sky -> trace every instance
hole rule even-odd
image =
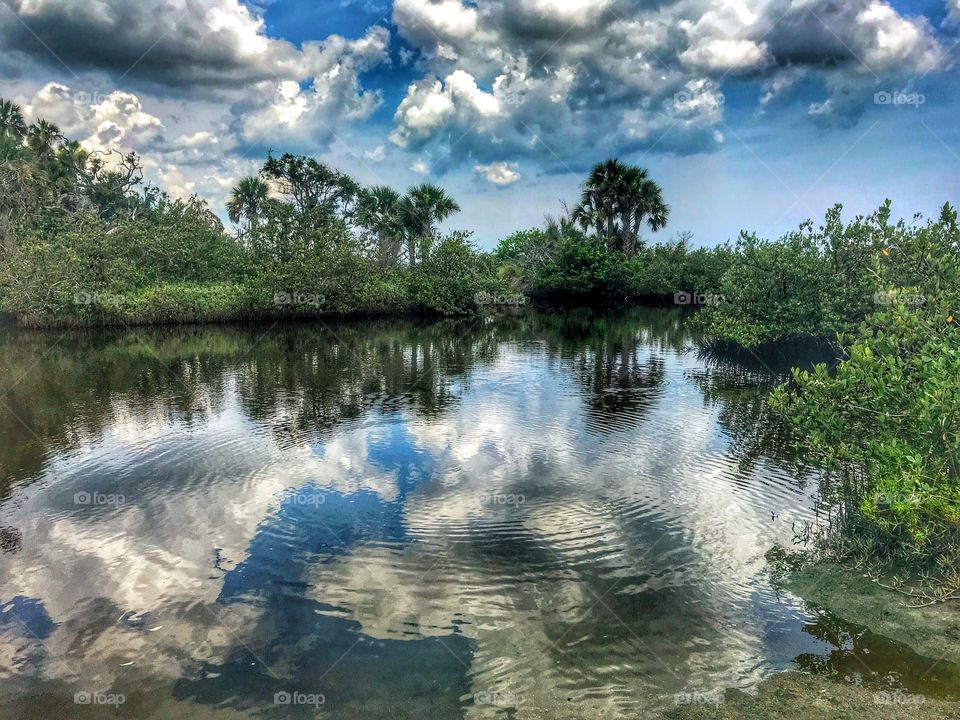
[[[694,245],[716,245],[746,230],[775,237],[843,202],[847,216],[870,212],[890,197],[897,216],[932,215],[945,202],[960,202],[960,97],[956,61],[960,55],[960,0],[248,0],[0,0],[0,96],[18,101],[30,121],[44,117],[95,151],[116,147],[142,154],[148,179],[177,196],[200,195],[221,216],[230,190],[240,178],[256,173],[269,151],[311,154],[369,184],[389,184],[401,190],[423,181],[441,183],[463,208],[446,226],[472,230],[480,247],[490,248],[514,230],[534,226],[574,205],[591,165],[613,156],[644,166],[661,185],[672,211],[669,227],[647,239],[662,242],[681,232],[692,232]]]

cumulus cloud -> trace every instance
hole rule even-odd
[[[952,25],[960,25],[960,0],[947,0],[947,6],[948,16],[946,22]]]
[[[164,127],[159,118],[145,111],[138,97],[131,93],[115,91],[99,99],[97,103],[91,105],[85,104],[86,96],[75,94],[68,85],[52,82],[40,89],[24,107],[27,116],[34,120],[46,119],[56,124],[66,134],[80,140],[82,144],[92,150],[104,150],[114,148],[130,150],[150,147],[163,136]]]
[[[307,64],[315,75],[305,88],[297,79],[286,79],[274,84],[265,83],[254,87],[245,100],[234,107],[234,112],[238,117],[238,133],[244,141],[251,143],[283,142],[298,145],[324,145],[337,135],[337,126],[367,119],[383,103],[380,90],[366,90],[361,87],[360,75],[374,66],[388,61],[389,33],[384,27],[374,27],[362,38],[352,41],[333,35],[323,43],[311,45],[305,49]]]
[[[449,166],[465,160],[488,165],[504,155],[536,156],[556,169],[579,170],[604,153],[648,149],[684,153],[710,150],[720,142],[719,125],[724,122],[723,83],[759,80],[758,108],[791,91],[803,77],[820,84],[826,96],[817,102],[817,119],[842,116],[845,122],[855,121],[881,81],[948,68],[948,57],[928,19],[901,14],[886,0],[758,0],[677,0],[642,6],[624,1],[502,0],[395,0],[393,19],[402,38],[416,49],[423,77],[411,83],[395,114],[394,144],[417,151],[429,150]]]
[[[0,44],[6,53],[18,53],[33,62],[40,61],[61,70],[64,65],[74,72],[90,69],[106,69],[116,76],[128,76],[184,90],[200,86],[241,86],[287,73],[304,62],[301,54],[292,44],[266,36],[264,21],[239,0],[142,0],[134,3],[127,0],[98,0],[94,2],[76,2],[72,0],[12,0],[7,4],[11,12],[0,13]]]
[[[506,186],[515,183],[521,179],[517,163],[498,162],[484,165],[482,164],[475,166],[474,171],[479,174],[492,184],[500,186]]]

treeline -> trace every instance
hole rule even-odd
[[[441,235],[437,226],[460,207],[441,189],[425,183],[402,195],[386,187],[364,188],[348,176],[310,158],[288,155],[267,158],[258,177],[243,179],[234,190],[227,211],[241,229],[228,233],[216,215],[199,199],[175,200],[144,181],[141,160],[134,154],[88,151],[43,120],[28,127],[17,105],[0,100],[0,308],[29,325],[117,324],[230,320],[249,318],[420,312],[456,314],[475,310],[477,297],[499,297],[509,290],[498,276],[493,258],[474,249],[466,232]]]

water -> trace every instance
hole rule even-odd
[[[776,380],[771,368],[710,361],[697,353],[673,310],[636,310],[618,315],[529,313],[500,319],[133,330],[76,333],[7,331],[0,339],[0,404],[0,695],[4,718],[558,718],[653,717],[682,698],[714,698],[727,686],[748,689],[773,672],[797,668],[936,694],[954,693],[959,675],[948,663],[922,674],[931,662],[861,628],[850,628],[771,586],[765,554],[774,544],[791,546],[798,525],[812,518],[816,478],[800,472],[765,412],[765,394]]]

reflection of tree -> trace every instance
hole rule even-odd
[[[665,363],[660,353],[669,350],[678,350],[683,347],[686,335],[681,326],[680,314],[661,309],[634,308],[625,312],[602,314],[580,310],[565,314],[543,315],[539,334],[545,334],[548,353],[571,375],[585,395],[588,428],[599,432],[622,431],[636,427],[658,399],[665,374]]]
[[[468,387],[474,368],[494,362],[503,344],[541,343],[549,361],[572,379],[584,398],[587,427],[603,432],[636,428],[660,396],[665,373],[664,353],[680,351],[690,343],[679,312],[664,309],[636,308],[617,312],[524,312],[495,319],[483,318],[438,321],[381,321],[288,325],[270,328],[186,327],[68,333],[65,337],[50,333],[13,331],[1,338],[0,369],[8,392],[0,409],[0,499],[9,493],[12,482],[37,478],[48,456],[80,447],[112,423],[156,421],[191,425],[223,410],[234,390],[245,413],[283,438],[283,444],[311,442],[340,425],[372,412],[408,411],[427,419],[446,413]],[[748,438],[768,431],[754,377],[731,390],[712,372],[697,380],[709,401],[723,405],[721,421],[734,437]],[[778,446],[758,443],[758,451]]]
[[[760,460],[773,461],[793,475],[805,476],[811,470],[803,464],[797,452],[787,423],[772,412],[767,400],[769,393],[781,383],[788,381],[790,364],[749,355],[734,357],[702,350],[697,355],[705,365],[688,372],[687,377],[701,390],[706,404],[719,410],[719,424],[732,441],[731,453],[739,459],[742,472],[751,472]]]
[[[947,697],[960,700],[960,667],[948,661],[921,657],[908,647],[878,635],[865,628],[851,625],[828,613],[817,610],[817,618],[803,629],[806,633],[834,648],[828,653],[804,653],[795,658],[796,665],[804,671],[824,674],[859,683],[865,680],[887,687],[901,687],[907,692],[933,697]]]
[[[102,434],[105,427],[128,418],[140,423],[149,417],[186,424],[201,422],[224,409],[233,382],[248,416],[271,426],[277,434],[303,441],[378,407],[384,411],[408,409],[427,418],[440,414],[458,399],[474,367],[495,357],[499,340],[495,322],[476,320],[449,320],[440,322],[352,323],[333,326],[295,325],[265,329],[211,328],[156,328],[131,331],[78,332],[62,336],[50,333],[14,331],[0,339],[4,401],[0,414],[0,499],[8,495],[14,482],[36,479],[51,453],[69,451]]]

